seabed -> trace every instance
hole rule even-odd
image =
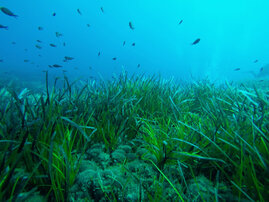
[[[18,86],[1,84],[0,95],[0,195],[1,201],[196,201],[269,201],[269,101],[269,81],[253,81],[241,83],[224,83],[218,86],[207,80],[195,81],[183,84],[156,77],[133,76],[129,78],[125,73],[108,81],[100,80],[70,82],[66,77],[54,81],[50,86],[48,82],[48,74],[46,74],[46,83],[42,89],[28,88],[22,89]]]

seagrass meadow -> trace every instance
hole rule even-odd
[[[269,201],[269,100],[269,81],[257,82],[246,82],[215,84],[207,80],[195,81],[188,83],[178,83],[172,80],[166,80],[159,77],[129,76],[124,72],[120,76],[107,80],[94,80],[69,82],[67,77],[56,79],[51,86],[48,82],[49,73],[46,73],[46,86],[37,92],[34,88],[21,88],[17,86],[1,84],[0,97],[0,195],[1,201],[198,201]]]

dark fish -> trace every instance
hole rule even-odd
[[[36,40],[37,42],[42,43],[42,41],[38,40]]]
[[[92,68],[90,65],[89,67],[90,71]]]
[[[16,43],[17,42],[12,42],[12,45],[15,45]]]
[[[65,73],[68,71],[66,70],[61,70]]]
[[[138,63],[137,68],[140,68],[140,64],[139,65]]]
[[[112,59],[112,60],[116,60],[118,58],[115,57],[113,58]]]
[[[90,24],[87,24],[87,27],[90,27]]]
[[[55,11],[52,15],[52,16],[56,16],[56,15]]]
[[[15,17],[19,17],[13,13],[8,9],[4,7],[0,7],[0,10],[5,14],[9,16]]]
[[[234,71],[239,71],[241,69],[239,68],[235,68]]]
[[[78,9],[77,8],[77,12],[81,15],[82,15],[81,11]]]
[[[200,42],[200,38],[196,39],[191,45],[194,45],[199,43]]]
[[[133,43],[132,42],[132,46],[135,46],[137,44]]]
[[[36,63],[34,62],[29,63],[32,64],[32,65]]]
[[[74,67],[75,70],[78,70],[78,67]]]
[[[100,8],[102,13],[104,13],[104,10],[102,6],[101,8]]]
[[[63,36],[64,35],[58,32],[55,32],[56,36],[57,38],[58,36],[58,38]]]
[[[27,50],[29,49],[24,49],[25,52],[29,51]]]
[[[26,63],[30,61],[27,59],[24,60],[25,64]]]
[[[42,55],[40,54],[37,56],[42,57]]]
[[[4,60],[2,59],[0,59],[0,62],[4,62]]]
[[[262,66],[260,69],[260,71],[261,73],[264,69]]]
[[[182,24],[183,20],[180,20],[179,24],[178,25]]]
[[[136,28],[133,27],[132,22],[129,22],[129,25],[130,29],[134,30]]]
[[[43,29],[43,27],[39,26],[38,29],[40,31],[44,30]]]
[[[258,61],[257,58],[254,62],[255,63],[259,62]]]
[[[73,60],[74,58],[73,57],[65,56],[65,58],[64,56],[65,60]]]
[[[63,42],[63,46],[66,46],[66,44],[67,43]]]
[[[48,44],[52,47],[56,47],[56,45],[54,44]]]
[[[38,45],[35,45],[36,48],[41,49],[42,49],[42,47]]]
[[[63,66],[56,64],[52,65],[49,65],[50,69],[51,68],[55,67],[53,68],[59,68]]]
[[[98,56],[100,56],[100,54],[102,53],[98,52]]]
[[[5,26],[0,24],[0,29],[4,29],[8,30],[8,26]]]
[[[123,43],[123,46],[125,46],[126,42],[125,40]]]

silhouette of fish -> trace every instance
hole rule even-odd
[[[104,10],[102,6],[101,8],[100,8],[102,13],[104,13]]]
[[[59,32],[55,32],[57,38],[58,38],[63,36],[64,35]]]
[[[183,20],[179,20],[181,21],[177,24],[179,25],[182,24]]]
[[[56,15],[55,11],[52,15],[52,16],[56,16]]]
[[[116,60],[118,58],[115,57],[113,58],[112,59],[112,60]]]
[[[56,45],[54,44],[48,44],[52,47],[56,47]]]
[[[125,46],[126,42],[125,40],[123,43],[123,46]]]
[[[0,29],[4,29],[8,30],[8,26],[5,26],[0,24]]]
[[[257,58],[253,63],[257,63],[258,62]]]
[[[36,48],[41,49],[42,49],[42,47],[38,45],[35,45]]]
[[[133,43],[132,42],[132,46],[135,46],[137,44]]]
[[[129,25],[130,29],[134,30],[135,29],[134,26],[133,26],[131,21],[130,20]]]
[[[59,68],[63,66],[56,64],[52,65],[49,65],[50,69],[51,68],[55,67],[53,68]]]
[[[79,8],[78,10],[77,8],[77,11],[81,16],[82,14]]]
[[[198,38],[190,45],[195,45],[199,43],[200,42],[200,38]]]
[[[19,16],[16,15],[8,9],[4,7],[0,7],[0,10],[5,14],[12,17],[16,17],[15,18]]]
[[[239,68],[235,68],[234,71],[239,71],[241,69]]]

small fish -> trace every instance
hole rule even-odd
[[[77,8],[77,12],[81,15],[82,15],[81,11],[78,9]]]
[[[2,59],[0,59],[0,62],[4,62],[4,60]]]
[[[36,63],[34,62],[29,63],[32,64],[32,65]]]
[[[42,41],[38,40],[36,40],[37,42],[42,43]]]
[[[140,64],[139,65],[138,63],[137,68],[140,68]]]
[[[58,33],[60,32],[55,32],[57,38],[64,36],[62,35],[64,34]]]
[[[116,60],[118,58],[115,57],[113,58],[112,59],[112,60]]]
[[[239,71],[241,69],[239,68],[235,68],[234,71]]]
[[[75,70],[78,70],[78,67],[74,67]]]
[[[253,63],[257,63],[258,62],[257,58]]]
[[[90,24],[87,24],[87,27],[90,27]]]
[[[100,54],[102,53],[98,52],[98,56],[100,56]]]
[[[92,68],[90,65],[89,67],[90,71]]]
[[[51,43],[52,44],[48,44],[52,47],[56,47],[56,45]]]
[[[182,24],[183,20],[179,20],[181,21],[177,24],[179,25]]]
[[[132,42],[132,46],[135,46],[137,44],[133,43]]]
[[[123,46],[125,46],[126,42],[125,40],[123,43]]]
[[[0,10],[5,14],[12,17],[16,17],[15,18],[19,16],[16,15],[8,9],[4,7],[0,7]]]
[[[8,26],[5,26],[0,24],[0,29],[4,29],[8,30]]]
[[[130,20],[129,25],[130,29],[134,30],[135,28],[133,26],[131,21]]]
[[[40,54],[37,56],[42,57],[42,55]]]
[[[65,62],[75,59],[73,57],[65,56],[63,61]]]
[[[56,16],[56,15],[55,11],[52,15],[52,16]]]
[[[44,30],[43,29],[43,27],[39,26],[38,29],[40,31]]]
[[[200,38],[196,39],[191,45],[194,45],[199,43],[200,42]]]
[[[56,64],[52,65],[49,65],[50,69],[51,68],[55,67],[53,68],[59,68],[63,66]]]
[[[73,57],[65,56],[64,58],[67,60],[73,60],[74,58]]]
[[[101,8],[100,8],[102,13],[104,13],[104,10],[102,6]]]
[[[25,52],[29,51],[27,50],[29,49],[24,49]]]
[[[30,61],[27,59],[24,60],[25,64],[26,63]]]
[[[36,48],[41,49],[42,49],[42,47],[38,45],[35,45]]]
[[[66,43],[64,41],[63,44],[64,48],[66,45]]]
[[[13,41],[11,44],[14,45],[17,43]]]

